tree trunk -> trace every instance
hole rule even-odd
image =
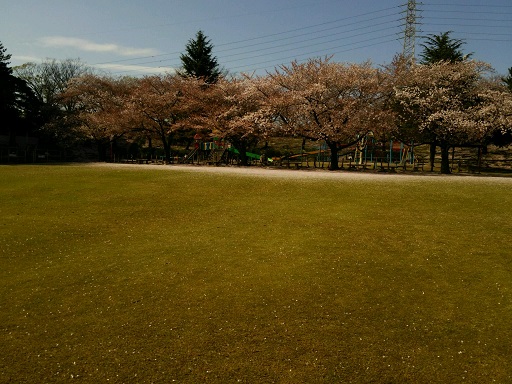
[[[430,144],[430,164],[431,168],[430,171],[433,172],[434,170],[435,161],[436,151],[436,143],[435,141],[431,143]]]
[[[97,144],[98,156],[98,160],[101,162],[103,162],[107,160],[106,154],[106,150],[107,148],[106,143],[100,140],[97,140]]]
[[[442,143],[440,144],[441,150],[441,173],[444,174],[450,174],[451,172],[450,167],[449,156],[449,152],[450,146],[446,143]]]
[[[162,135],[161,137],[164,148],[164,154],[165,158],[164,160],[165,164],[170,164],[171,162],[171,152],[170,137],[169,139],[166,135]]]
[[[238,149],[239,153],[239,165],[242,166],[248,166],[248,158],[246,153],[247,151],[247,146],[242,140],[237,143],[236,148]]]
[[[483,147],[478,147],[478,153],[477,168],[477,172],[480,173],[481,169],[481,163],[483,151]]]
[[[148,140],[148,152],[146,156],[147,161],[152,160],[153,147],[152,144],[152,139],[149,135]]]
[[[115,163],[116,161],[117,155],[118,153],[117,140],[118,139],[114,138],[109,141],[109,153],[110,161]]]
[[[338,147],[337,143],[333,142],[326,142],[330,150],[331,154],[331,159],[330,163],[329,170],[339,170],[338,157]]]

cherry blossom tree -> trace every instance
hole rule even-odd
[[[331,170],[338,170],[338,151],[343,148],[352,146],[370,131],[384,131],[391,128],[392,114],[384,101],[386,94],[383,87],[386,76],[368,63],[358,64],[332,63],[328,57],[324,59],[312,59],[304,63],[293,62],[290,66],[281,66],[272,73],[268,74],[269,80],[279,92],[274,94],[271,99],[273,108],[278,111],[284,123],[283,128],[286,133],[314,140],[325,140],[331,152]]]
[[[484,124],[488,124],[490,135],[486,137],[484,142],[482,143],[484,147],[489,144],[495,145],[500,147],[509,146],[512,142],[512,94],[506,85],[499,78],[495,77],[490,79],[485,79],[480,83],[479,100],[481,103],[481,108],[475,110],[475,118]]]
[[[263,95],[260,91],[267,82],[264,78],[256,79],[246,76],[241,78],[221,78],[214,84],[199,88],[195,86],[196,92],[194,99],[201,104],[201,108],[195,107],[195,118],[197,127],[207,128],[210,135],[227,140],[240,152],[240,165],[248,165],[248,160],[245,153],[260,140],[271,134],[274,127],[275,116],[270,107],[264,101]]]
[[[140,80],[133,91],[128,105],[133,119],[140,121],[140,130],[149,136],[158,138],[162,143],[165,155],[165,161],[169,164],[171,157],[171,142],[173,134],[178,130],[183,128],[188,107],[184,92],[190,81],[177,75],[166,74],[168,75],[146,77]]]
[[[129,132],[132,127],[132,120],[130,115],[126,113],[126,102],[135,84],[135,79],[127,78],[114,78],[98,76],[92,74],[88,74],[71,80],[68,85],[67,89],[62,95],[63,102],[72,103],[76,106],[75,121],[75,135],[85,139],[92,140],[97,143],[100,160],[104,160],[105,148]]]
[[[433,64],[444,61],[453,63],[463,61],[469,58],[472,54],[464,54],[461,48],[465,44],[465,40],[455,39],[451,37],[452,31],[448,31],[437,35],[433,34],[426,37],[425,44],[422,44],[423,50],[420,55],[421,59],[421,64]],[[437,144],[435,141],[430,143],[430,155],[431,171],[433,171]]]
[[[506,92],[492,89],[485,86],[484,76],[490,69],[489,65],[475,61],[445,62],[412,66],[407,76],[407,83],[396,87],[395,92],[400,107],[399,124],[414,127],[425,142],[435,143],[440,147],[442,156],[441,173],[450,173],[449,160],[449,149],[454,146],[477,145],[484,145],[497,129],[504,129],[510,119],[510,97]]]
[[[499,131],[497,131],[493,138],[492,143],[501,146],[506,146],[512,144],[512,124],[509,123],[508,127],[504,127]],[[508,75],[497,80],[501,86],[505,88],[511,95],[512,93],[512,66],[508,70]]]

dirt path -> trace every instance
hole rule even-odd
[[[386,181],[394,180],[411,181],[419,181],[428,179],[455,182],[466,182],[501,183],[512,184],[512,177],[487,177],[475,175],[445,175],[425,173],[412,174],[390,173],[363,172],[359,171],[330,171],[318,169],[305,169],[297,170],[255,167],[218,166],[220,167],[208,166],[184,165],[127,164],[113,163],[91,163],[89,166],[117,169],[157,170],[166,171],[177,171],[196,172],[220,174],[243,175],[259,177],[281,178],[292,179],[316,179],[349,180]]]

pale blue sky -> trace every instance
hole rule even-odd
[[[232,73],[255,71],[260,74],[270,71],[277,65],[319,56],[334,55],[334,61],[359,62],[370,60],[376,65],[389,63],[397,52],[401,52],[406,0],[208,0],[147,0],[143,1],[101,0],[0,0],[0,40],[12,57],[12,66],[30,61],[39,62],[45,58],[65,59],[76,58],[116,75],[139,75],[157,73],[180,65],[179,55],[188,41],[200,29],[211,39],[218,62]],[[512,66],[512,3],[508,0],[431,0],[418,3],[418,36],[452,30],[452,37],[466,40],[464,52],[473,52],[473,58],[490,63],[502,75]],[[422,39],[417,37],[416,53],[421,52]]]

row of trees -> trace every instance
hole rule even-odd
[[[77,103],[78,99],[69,96],[74,91],[68,88],[72,80],[80,83],[79,77],[89,82],[91,77],[103,78],[104,82],[112,82],[111,92],[124,84],[135,83],[136,79],[125,78],[119,79],[102,76],[78,59],[68,59],[61,61],[47,59],[40,63],[27,63],[11,69],[9,61],[11,57],[0,42],[0,136],[9,137],[9,146],[16,146],[15,136],[37,136],[46,146],[59,147],[69,147],[85,139],[77,125],[82,123],[76,119],[84,105]],[[184,66],[179,71],[180,75],[186,77],[202,77],[208,82],[214,83],[223,73],[212,53],[213,47],[203,32],[199,31],[195,39],[191,39],[187,45],[185,53],[181,57]],[[105,105],[102,109],[107,110],[111,107],[105,98]],[[118,135],[112,134],[113,139]]]
[[[393,138],[409,143],[428,143],[441,149],[443,172],[449,172],[448,158],[449,148],[456,146],[484,146],[492,143],[503,144],[510,139],[512,124],[512,95],[500,80],[484,76],[490,68],[485,64],[467,60],[452,63],[447,61],[426,65],[411,65],[399,58],[387,68],[374,68],[370,63],[356,64],[335,63],[326,58],[283,66],[263,77],[219,78],[216,83],[210,84],[201,79],[176,75],[152,76],[141,79],[115,79],[93,75],[82,76],[71,81],[62,96],[63,103],[77,105],[72,124],[76,135],[93,139],[99,143],[113,142],[121,136],[140,135],[159,138],[164,148],[166,159],[170,159],[171,140],[179,131],[188,130],[227,139],[243,154],[250,146],[273,135],[287,135],[325,141],[331,152],[331,169],[338,169],[337,156],[339,149],[352,145],[370,132],[379,141],[384,142]]]
[[[164,148],[166,161],[170,160],[170,147],[173,139],[180,135],[200,133],[226,139],[240,151],[242,164],[246,163],[244,152],[256,143],[271,136],[292,136],[325,141],[331,152],[331,170],[338,170],[338,150],[353,145],[370,132],[379,142],[396,139],[409,143],[430,144],[432,149],[441,148],[443,173],[449,173],[448,150],[455,146],[484,146],[490,144],[506,145],[512,141],[512,73],[505,79],[492,76],[490,65],[470,60],[460,52],[460,41],[450,39],[449,33],[434,37],[425,47],[422,63],[416,65],[399,56],[388,66],[376,68],[369,63],[351,64],[334,62],[329,58],[311,59],[304,63],[295,62],[279,67],[263,76],[247,76],[230,77],[221,71],[211,54],[211,45],[201,31],[187,46],[187,54],[182,58],[184,69],[175,74],[137,78],[116,78],[85,72],[68,80],[55,102],[61,112],[45,124],[45,130],[62,139],[71,137],[96,141],[100,149],[121,139],[136,140],[142,137],[159,141]]]

